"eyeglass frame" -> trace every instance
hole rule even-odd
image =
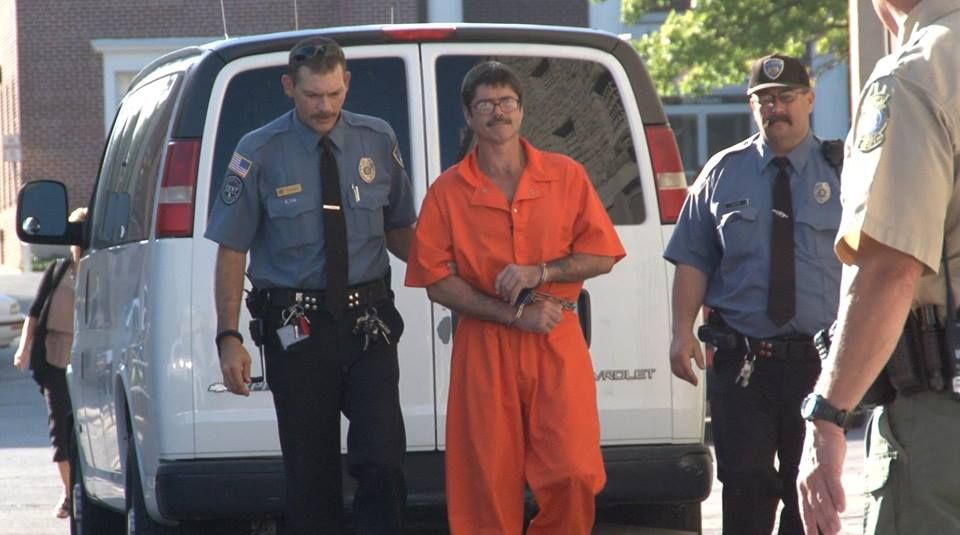
[[[749,98],[752,103],[757,104],[760,108],[771,107],[778,103],[789,105],[796,101],[800,96],[808,93],[811,88],[802,88],[797,87],[781,91],[777,93],[768,93],[762,96],[757,93],[752,94]],[[786,98],[784,98],[785,95],[790,95]]]
[[[334,43],[326,43],[317,45],[304,45],[290,52],[290,63],[300,63],[308,61],[318,56],[323,57],[329,57],[341,59],[345,59],[342,48],[338,45]]]
[[[498,107],[505,113],[512,113],[521,107],[522,102],[520,98],[512,96],[506,96],[496,99],[484,99],[478,100],[471,104],[471,109],[477,113],[484,115],[491,115]],[[511,105],[511,109],[506,109],[504,106],[505,102],[515,101],[515,105]],[[487,111],[480,110],[480,106],[487,105],[488,103],[492,107]]]

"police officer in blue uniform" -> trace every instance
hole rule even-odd
[[[797,59],[773,54],[754,62],[748,89],[751,110],[760,132],[712,157],[691,188],[664,257],[676,266],[673,294],[671,365],[674,374],[696,386],[697,378],[690,363],[692,357],[702,370],[705,364],[692,328],[703,304],[711,308],[708,324],[698,332],[718,349],[707,377],[719,478],[723,484],[723,532],[727,535],[771,534],[779,499],[784,501],[779,530],[780,535],[803,533],[796,491],[796,481],[805,428],[798,411],[803,398],[812,390],[820,371],[820,362],[810,336],[833,322],[838,304],[840,265],[833,252],[833,241],[840,221],[839,172],[827,158],[824,146],[809,130],[815,96],[805,67]],[[779,470],[775,469],[774,456],[779,458]]]
[[[388,250],[405,262],[416,216],[411,189],[393,130],[383,120],[342,110],[351,78],[342,49],[329,38],[313,38],[298,42],[290,52],[288,70],[282,77],[283,90],[294,101],[294,109],[240,139],[209,219],[206,237],[218,243],[215,292],[218,322],[217,344],[225,387],[235,394],[249,395],[251,360],[237,326],[247,251],[250,255],[249,275],[254,289],[246,301],[255,319],[250,328],[265,350],[267,382],[274,397],[286,479],[287,525],[295,534],[342,533],[343,521],[340,444],[340,413],[349,419],[347,466],[359,486],[353,502],[360,534],[401,533],[406,493],[402,470],[406,439],[399,401],[397,343],[404,326],[390,292]]]

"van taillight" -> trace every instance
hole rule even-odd
[[[660,213],[661,224],[674,224],[677,220],[687,193],[687,182],[677,144],[672,130],[669,125],[646,126],[646,136],[656,180]]]
[[[157,238],[176,237],[191,237],[193,232],[194,202],[201,144],[199,139],[176,139],[169,142],[166,155],[165,170],[159,193],[156,233]]]
[[[387,26],[383,28],[384,36],[391,41],[406,42],[440,41],[452,39],[456,32],[455,26],[449,25],[434,25],[426,27],[410,27],[399,25],[397,26]]]

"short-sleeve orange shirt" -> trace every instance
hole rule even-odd
[[[452,274],[451,263],[455,263],[458,275],[475,288],[490,295],[495,295],[494,280],[507,264],[534,265],[559,259],[577,253],[613,257],[618,261],[626,255],[623,245],[583,166],[574,160],[561,154],[538,150],[525,140],[521,140],[527,159],[527,165],[521,177],[512,203],[479,168],[476,148],[461,161],[443,173],[430,188],[422,206],[407,264],[406,285],[416,287],[430,286]],[[583,283],[549,283],[543,291],[575,301]]]

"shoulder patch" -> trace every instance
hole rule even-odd
[[[224,180],[221,190],[220,195],[221,200],[227,205],[232,205],[238,201],[243,191],[244,185],[243,181],[237,175],[228,175]]]
[[[889,100],[891,96],[892,88],[881,81],[874,81],[865,93],[860,103],[859,117],[856,126],[856,137],[854,145],[858,150],[864,153],[869,152],[882,145],[885,140],[885,130],[890,116],[889,107]]]
[[[235,151],[228,165],[228,170],[232,172],[237,177],[242,179],[246,177],[252,166],[252,162],[238,152]]]

